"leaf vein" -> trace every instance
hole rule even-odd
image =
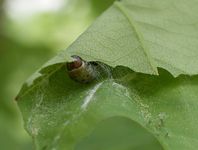
[[[149,64],[154,73],[154,74],[158,74],[158,72],[156,68],[157,67],[153,65],[153,61],[152,61],[150,56],[149,55],[148,51],[145,47],[145,45],[142,38],[140,33],[137,29],[137,28],[134,24],[134,22],[124,9],[121,3],[119,2],[118,2],[114,3],[114,4],[119,11],[124,15],[122,16],[125,16],[131,26],[134,31],[138,41],[139,41],[140,44],[142,48],[143,52],[147,58]]]

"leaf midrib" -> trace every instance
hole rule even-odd
[[[135,37],[136,35],[138,42],[139,40],[140,45],[142,48],[144,54],[147,58],[149,64],[155,75],[158,75],[157,67],[154,65],[152,59],[149,55],[149,53],[145,46],[145,45],[142,38],[141,34],[138,30],[134,22],[131,17],[130,18],[127,12],[126,13],[124,6],[120,3],[122,2],[115,2],[114,4],[116,7],[123,15],[128,21],[131,27],[135,34]]]
[[[137,27],[136,27],[134,22],[131,17],[129,17],[128,13],[125,11],[123,7],[125,7],[119,2],[115,2],[114,4],[119,11],[124,15],[122,16],[125,16],[131,26],[131,27],[134,32],[136,36],[138,41],[139,41],[141,48],[142,46],[143,52],[147,58],[149,64],[155,75],[158,75],[157,67],[154,65],[153,64],[152,58],[149,56],[149,52],[148,51],[145,47],[145,45],[141,36],[141,34],[137,29]],[[43,81],[44,80],[47,78],[48,78],[63,66],[63,64],[61,65],[56,69],[45,77],[43,77],[45,78],[33,86],[29,89],[25,91],[20,95],[19,94],[19,99],[23,97],[35,88],[40,85]]]

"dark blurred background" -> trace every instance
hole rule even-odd
[[[22,118],[15,102],[14,98],[25,80],[37,69],[44,63],[59,51],[67,48],[93,21],[99,15],[112,4],[114,0],[0,0],[0,150],[28,150],[33,149],[31,139],[28,134],[24,131],[23,126]]]

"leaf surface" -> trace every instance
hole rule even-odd
[[[61,149],[65,148],[72,149],[76,143],[91,132],[98,123],[105,119],[115,116],[121,116],[129,118],[133,120],[145,128],[153,134],[165,149],[196,149],[197,145],[197,140],[198,130],[196,126],[198,119],[195,118],[198,114],[197,109],[197,103],[198,81],[197,77],[184,77],[174,78],[167,72],[163,70],[160,71],[160,76],[154,76],[134,73],[128,69],[116,68],[114,74],[118,77],[120,72],[124,72],[124,74],[133,78],[122,76],[115,80],[108,79],[98,83],[86,84],[77,83],[66,77],[65,67],[62,67],[61,69],[54,73],[38,87],[28,93],[20,100],[18,102],[24,116],[25,124],[26,129],[32,136],[38,149],[47,148],[45,149],[50,149],[54,148]]]
[[[198,14],[198,2],[195,0],[165,0],[167,1],[159,0],[124,0],[120,2],[117,2],[97,19],[94,24],[71,45],[68,50],[71,55],[76,54],[82,56],[88,60],[96,60],[101,61],[113,67],[121,65],[128,67],[137,72],[152,74],[157,74],[157,67],[163,68],[171,72],[174,76],[178,76],[180,74],[185,74],[194,75],[198,73],[198,61],[197,57],[198,53],[198,28],[197,24]]]
[[[198,80],[197,76],[198,70],[197,48],[198,48],[197,28],[196,21],[198,17],[197,12],[198,2],[194,0],[168,0],[164,1],[160,0],[124,0],[120,2],[116,2],[96,20],[94,24],[73,43],[67,50],[62,52],[45,65],[26,82],[18,96],[19,98],[18,103],[23,115],[26,129],[33,138],[37,149],[73,149],[82,139],[90,134],[99,122],[115,116],[120,116],[131,119],[142,127],[139,131],[148,130],[154,140],[159,142],[164,149],[171,150],[195,150],[198,145],[198,130],[197,126],[198,122],[198,105],[197,101],[198,95]],[[87,60],[92,61],[99,61],[113,67],[112,78],[105,79],[88,84],[82,84],[74,82],[69,78],[65,66],[65,62],[70,61],[70,55],[78,55]],[[157,142],[152,145],[154,150]]]

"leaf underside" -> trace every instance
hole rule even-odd
[[[76,150],[84,146],[81,143],[82,139],[90,134],[101,121],[118,116],[133,120],[132,124],[137,123],[138,127],[134,126],[134,134],[148,136],[156,142],[150,142],[151,149],[160,149],[157,145],[161,144],[161,148],[171,150],[195,150],[198,145],[198,130],[197,126],[198,122],[198,105],[197,101],[198,85],[198,58],[198,39],[197,34],[198,2],[195,0],[168,0],[164,1],[160,0],[124,0],[120,2],[116,2],[95,21],[92,26],[77,39],[67,50],[62,52],[47,63],[26,82],[22,88],[18,96],[18,104],[22,112],[26,129],[33,139],[37,149],[74,149],[76,144]],[[70,79],[66,70],[65,62],[70,61],[70,55],[78,55],[87,60],[92,61],[99,61],[104,63],[109,66],[106,71],[110,73],[111,78],[102,78],[89,84],[84,84],[78,83]],[[142,140],[136,148],[141,145],[148,144],[148,140]],[[123,150],[123,147],[116,146],[118,150]]]

